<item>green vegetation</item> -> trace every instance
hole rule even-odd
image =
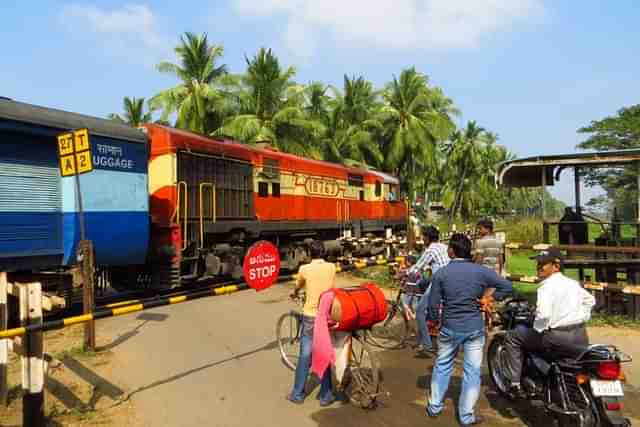
[[[616,115],[593,121],[587,126],[580,128],[577,132],[589,135],[586,139],[577,148],[604,151],[609,150],[638,148],[640,144],[640,105],[633,105],[619,110]],[[616,220],[634,221],[636,217],[636,211],[638,196],[637,181],[638,169],[634,166],[629,166],[622,168],[588,170],[586,175],[587,183],[600,185],[606,192],[607,198],[593,201],[600,209],[613,213]]]
[[[365,279],[370,280],[379,286],[383,288],[393,288],[395,284],[395,281],[392,275],[391,275],[387,266],[376,266],[359,270],[355,270],[352,274],[356,277]]]
[[[94,419],[98,414],[95,408],[87,404],[83,403],[68,409],[55,404],[50,408],[47,414],[47,418],[50,420],[63,416],[70,416],[79,421],[91,421],[92,425],[97,423],[95,422],[102,423]]]
[[[253,56],[245,57],[246,70],[239,74],[232,74],[223,62],[224,47],[210,42],[206,34],[197,35],[187,32],[180,39],[175,51],[176,62],[164,61],[157,65],[157,71],[176,77],[176,85],[151,96],[148,102],[149,112],[144,109],[144,98],[124,98],[124,113],[110,115],[111,119],[137,126],[153,120],[153,116],[159,114],[159,122],[209,136],[233,138],[247,144],[266,143],[278,150],[295,154],[354,166],[375,168],[400,177],[401,188],[392,190],[410,200],[440,201],[451,211],[449,222],[457,218],[469,221],[479,216],[513,212],[530,215],[535,213],[540,194],[537,189],[496,189],[494,179],[496,163],[515,157],[498,143],[499,136],[472,120],[457,130],[454,119],[462,113],[440,87],[432,85],[427,74],[412,67],[404,68],[378,89],[362,75],[344,76],[342,89],[318,81],[302,84],[295,81],[296,68],[282,64],[272,49],[260,48]],[[547,196],[549,212],[553,215],[557,202]]]
[[[134,98],[125,97],[123,101],[123,117],[117,114],[109,114],[110,119],[118,122],[130,124],[132,126],[139,126],[144,123],[150,122],[152,118],[151,112],[145,112],[144,102],[145,104],[145,98]]]
[[[85,349],[82,347],[72,347],[70,349],[52,353],[51,357],[58,360],[62,360],[66,358],[75,358],[79,357],[80,358],[94,357],[99,353],[89,350]]]

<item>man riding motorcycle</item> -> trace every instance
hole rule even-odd
[[[537,275],[543,280],[542,285],[537,292],[537,303],[533,328],[520,327],[509,331],[505,340],[505,353],[507,373],[511,381],[511,393],[516,396],[523,397],[524,393],[520,384],[523,362],[524,352],[531,352],[547,354],[554,358],[573,357],[577,348],[588,345],[588,337],[584,323],[590,319],[592,308],[595,304],[595,298],[581,287],[578,282],[565,276],[561,272],[561,255],[558,250],[552,249],[547,251],[542,251],[538,256],[531,258],[537,260]]]

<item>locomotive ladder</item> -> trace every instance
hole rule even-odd
[[[177,183],[177,188],[176,207],[174,215],[175,222],[180,226],[182,233],[182,250],[186,249],[188,241],[188,234],[187,236],[188,228],[188,187],[186,181],[181,181]]]
[[[214,183],[200,183],[198,190],[199,203],[198,204],[199,247],[201,250],[204,246],[204,231],[206,223],[215,223],[217,219],[216,192],[216,187]],[[185,250],[188,244],[189,219],[188,215],[189,211],[188,184],[184,181],[177,182],[177,189],[176,206],[173,218],[180,227],[182,236],[182,250]]]

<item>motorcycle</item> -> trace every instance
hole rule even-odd
[[[576,348],[576,357],[559,359],[553,359],[544,354],[525,354],[521,380],[521,386],[527,400],[541,400],[547,413],[555,418],[560,427],[568,426],[587,427],[624,427],[631,426],[631,422],[622,415],[623,383],[626,379],[620,365],[633,359],[612,345],[595,344]],[[506,301],[503,308],[495,314],[494,322],[501,324],[501,330],[495,333],[488,348],[488,358],[489,374],[493,384],[499,394],[510,399],[518,398],[510,393],[510,380],[505,369],[505,336],[508,331],[523,327],[531,327],[535,315],[534,311],[526,300],[517,298]]]

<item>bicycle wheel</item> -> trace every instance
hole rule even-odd
[[[373,409],[376,405],[377,396],[380,394],[380,380],[379,363],[373,352],[364,340],[354,336],[351,342],[349,364],[343,382],[344,391],[352,404],[367,409]]]
[[[302,325],[301,314],[294,312],[289,312],[284,314],[278,319],[276,329],[276,335],[280,353],[282,360],[287,367],[295,371],[298,360],[300,348],[300,342],[302,334]]]
[[[366,337],[372,344],[385,349],[397,349],[403,347],[409,334],[409,323],[399,303],[387,301],[387,316],[383,321],[376,324],[366,333]]]

